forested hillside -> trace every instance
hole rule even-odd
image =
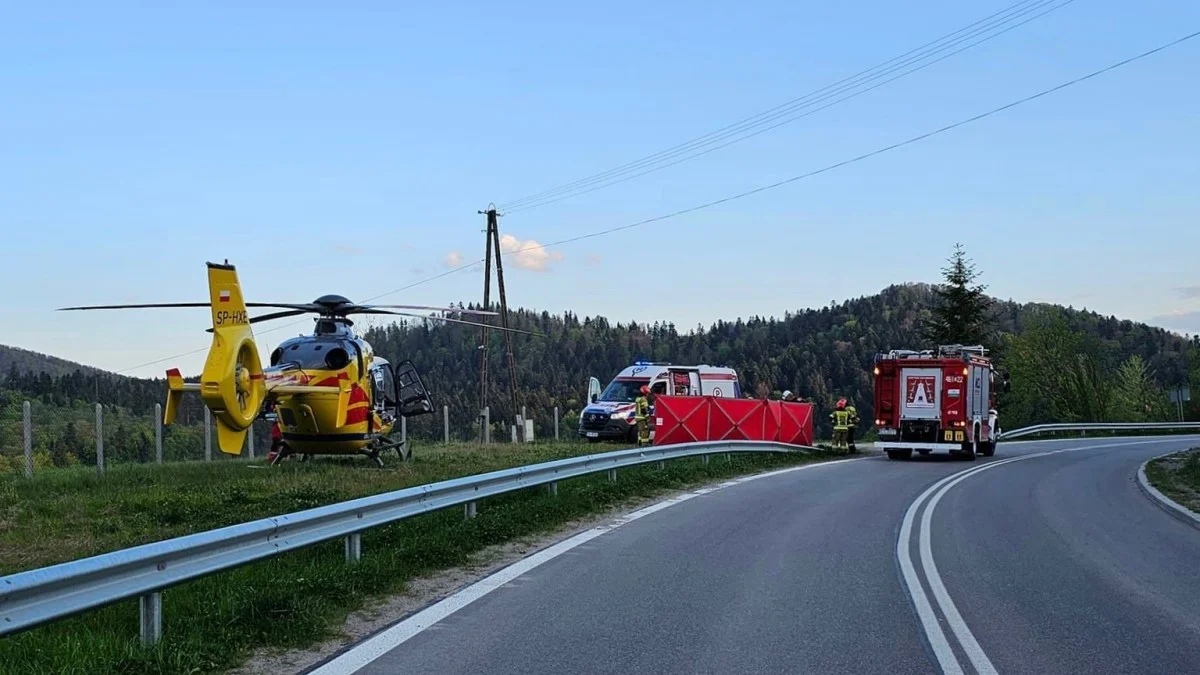
[[[544,421],[556,404],[576,416],[585,396],[587,377],[594,374],[605,383],[622,368],[639,359],[687,364],[729,365],[738,369],[747,392],[770,393],[788,389],[818,403],[819,430],[827,432],[827,415],[839,395],[855,402],[864,420],[872,419],[871,374],[874,353],[896,348],[927,348],[921,330],[934,299],[930,285],[913,284],[888,287],[878,294],[773,318],[752,318],[681,332],[673,324],[612,324],[605,319],[520,311],[509,318],[512,326],[541,333],[544,337],[513,336],[520,403]],[[1002,366],[1013,370],[1013,390],[1002,405],[1006,428],[1056,419],[1130,417],[1114,393],[1117,373],[1133,356],[1140,359],[1139,373],[1150,376],[1143,393],[1155,416],[1168,414],[1154,385],[1175,385],[1187,380],[1189,346],[1183,337],[1142,324],[1056,306],[993,301],[989,311],[991,325],[987,342]],[[478,411],[478,331],[428,322],[429,326],[393,325],[366,334],[376,351],[390,359],[409,358],[421,369],[438,402],[450,405],[455,419],[468,419]],[[1096,370],[1094,386],[1081,396],[1093,395],[1106,403],[1098,408],[1053,401],[1044,384],[1085,365]],[[490,353],[492,419],[511,419],[502,336],[491,335]],[[428,420],[419,428],[437,429]]]
[[[818,403],[818,435],[827,435],[827,415],[837,397],[845,396],[857,405],[864,420],[872,420],[871,373],[873,354],[891,349],[931,347],[921,338],[935,294],[929,285],[910,284],[887,287],[881,293],[774,318],[752,318],[681,331],[668,322],[650,325],[611,323],[606,319],[519,310],[510,315],[510,326],[540,332],[540,337],[513,335],[519,402],[538,423],[540,437],[552,433],[552,408],[561,407],[564,431],[571,434],[591,375],[606,383],[620,369],[639,359],[687,364],[729,365],[740,371],[744,391],[767,395],[789,389]],[[1176,414],[1161,388],[1200,380],[1200,342],[1138,323],[1067,308],[996,300],[991,303],[986,343],[1004,369],[1011,371],[1013,390],[999,404],[1006,429],[1051,420],[1171,419]],[[117,459],[145,459],[151,437],[154,404],[164,401],[165,381],[131,378],[78,369],[60,373],[62,360],[40,369],[24,352],[0,348],[9,366],[0,385],[0,451],[11,456],[19,451],[20,400],[32,399],[40,432],[35,439],[43,461],[62,463],[91,458],[95,401],[111,406],[105,425],[107,453]],[[465,439],[479,410],[477,329],[429,321],[370,329],[365,335],[379,354],[394,362],[408,358],[416,364],[437,405],[450,405],[452,434]],[[502,335],[492,332],[490,339],[491,404],[495,438],[506,438],[506,421],[512,419]],[[188,396],[178,424],[167,431],[167,458],[202,456],[201,404]],[[412,420],[409,429],[414,437],[440,438],[441,420],[439,415]],[[259,428],[259,443],[265,443],[266,428]]]

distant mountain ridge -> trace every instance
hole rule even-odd
[[[37,374],[45,373],[53,377],[67,375],[79,370],[90,373],[95,372],[105,372],[100,369],[78,363],[65,359],[11,346],[0,345],[0,376],[11,371],[15,365],[18,371],[23,373],[30,372]]]

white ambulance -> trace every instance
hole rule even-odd
[[[649,386],[653,394],[673,396],[710,396],[732,398],[741,398],[741,389],[736,371],[732,368],[704,365],[692,366],[639,362],[621,371],[602,392],[598,378],[590,378],[588,394],[589,403],[580,414],[579,434],[593,442],[608,439],[626,440],[636,443],[637,435],[634,402],[642,386]]]

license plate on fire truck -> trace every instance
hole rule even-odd
[[[944,433],[944,437],[945,441],[962,442],[964,441],[964,432],[960,430],[959,431],[945,430]]]

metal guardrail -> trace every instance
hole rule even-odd
[[[20,573],[0,578],[0,637],[131,597],[139,597],[142,644],[153,645],[160,639],[162,615],[161,591],[167,587],[321,542],[343,538],[348,563],[361,558],[361,531],[448,507],[464,505],[466,518],[475,516],[477,500],[547,483],[556,495],[558,481],[606,471],[614,482],[617,469],[681,458],[739,452],[784,453],[816,449],[771,442],[717,441],[647,447],[595,454],[503,470],[424,485],[198,533]]]
[[[1056,432],[1091,431],[1136,431],[1159,430],[1182,430],[1193,429],[1200,430],[1200,422],[1136,422],[1132,423],[1054,423],[1037,425],[1004,432],[998,435],[998,440],[1002,441],[1025,436]]]

